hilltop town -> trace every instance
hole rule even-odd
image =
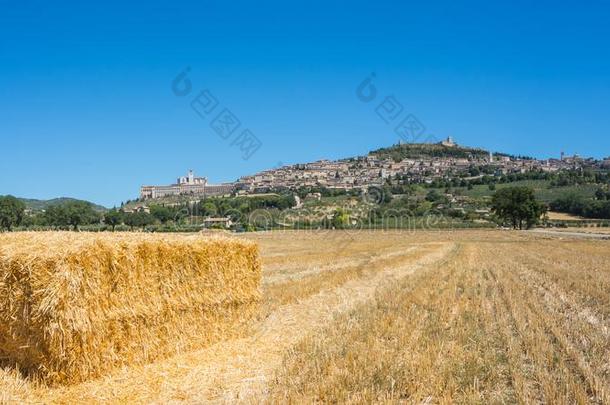
[[[206,177],[196,177],[191,170],[187,176],[178,178],[176,184],[156,186],[142,186],[140,192],[140,200],[146,200],[178,195],[213,196],[255,194],[281,190],[293,190],[303,187],[320,187],[345,190],[364,189],[374,186],[381,186],[391,179],[406,184],[429,184],[435,181],[458,178],[473,180],[485,176],[497,176],[534,171],[547,172],[557,172],[563,170],[581,170],[586,168],[601,169],[610,167],[610,159],[598,160],[591,158],[583,158],[575,155],[541,160],[527,157],[512,156],[459,145],[450,137],[437,144],[400,144],[370,152],[365,156],[335,160],[321,160],[309,163],[288,165],[241,177],[236,182],[219,184],[209,184]]]

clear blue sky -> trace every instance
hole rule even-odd
[[[462,144],[539,157],[558,156],[561,151],[599,157],[610,155],[610,6],[601,2],[408,2],[404,1],[338,2],[203,2],[90,2],[0,1],[0,193],[32,198],[77,197],[110,206],[137,196],[140,184],[167,184],[190,168],[218,183],[280,164],[364,154],[371,149],[396,143],[399,137],[375,114],[375,104],[391,94],[425,125],[428,133],[440,138],[450,135]],[[209,89],[219,102],[218,109],[229,108],[241,122],[239,130],[249,128],[263,145],[249,160],[243,160],[239,149],[210,129],[211,118],[202,119],[189,107],[190,100],[203,89]],[[373,71],[379,99],[367,104],[356,98],[356,87]],[[180,98],[172,93],[172,79],[188,65],[193,94]]]

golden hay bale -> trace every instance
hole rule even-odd
[[[0,361],[17,365],[30,374],[38,376],[51,383],[69,383],[82,381],[99,375],[117,366],[139,364],[203,345],[221,337],[251,313],[260,296],[259,290],[261,270],[257,246],[251,242],[223,237],[177,236],[134,234],[80,234],[63,232],[8,234],[0,235]]]

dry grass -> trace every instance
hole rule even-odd
[[[529,233],[487,230],[450,232],[363,232],[350,236],[340,231],[323,234],[296,232],[250,234],[239,237],[259,243],[263,263],[262,304],[241,336],[145,365],[126,367],[96,381],[56,388],[30,383],[11,368],[0,371],[0,398],[49,403],[98,402],[110,403],[233,402],[463,403],[610,403],[610,244],[606,241],[561,239]]]
[[[49,382],[73,383],[95,377],[116,367],[145,363],[208,343],[228,333],[228,328],[259,299],[260,265],[255,244],[224,238],[209,239],[142,235],[103,235],[64,233],[7,234],[0,238],[0,358],[6,363],[18,365],[22,372]]]
[[[565,213],[549,211],[548,213],[547,211],[547,215],[550,220],[582,220],[583,218],[581,217]]]
[[[567,232],[587,233],[594,234],[610,234],[610,228],[604,227],[598,227],[592,226],[588,227],[584,226],[583,227],[579,227],[557,228],[553,228],[552,231]]]
[[[445,262],[413,274],[394,287],[379,291],[374,302],[339,316],[323,332],[311,334],[287,354],[267,393],[259,398],[271,402],[344,402],[367,403],[375,402],[488,403],[608,403],[610,382],[610,323],[605,313],[610,300],[608,244],[602,242],[514,241],[487,243],[463,241],[459,252]],[[565,246],[584,255],[585,259],[565,253]],[[574,290],[572,280],[580,280],[580,287]]]

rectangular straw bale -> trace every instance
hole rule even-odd
[[[261,269],[257,246],[251,242],[223,237],[135,234],[81,234],[66,232],[4,234],[0,236],[0,363],[10,363],[50,383],[70,383],[83,381],[100,375],[118,366],[140,364],[198,347],[227,336],[252,313],[260,295]]]

